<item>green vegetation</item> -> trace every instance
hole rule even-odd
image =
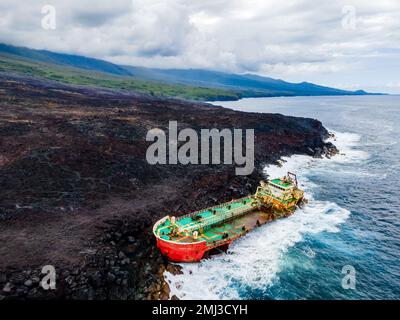
[[[46,63],[32,61],[28,59],[15,58],[13,55],[0,55],[0,72],[10,72],[37,77],[43,78],[69,84],[93,86],[133,91],[150,94],[156,96],[173,97],[194,100],[235,100],[240,98],[240,93],[230,90],[175,84],[169,84],[160,82],[141,80],[128,76],[116,76],[104,73],[75,68]]]

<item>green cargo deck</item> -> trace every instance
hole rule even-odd
[[[257,211],[252,205],[253,200],[251,196],[233,202],[222,204],[224,205],[208,208],[203,210],[186,216],[181,217],[176,219],[175,225],[182,230],[197,230],[201,228],[203,232],[199,232],[198,238],[195,240],[191,234],[183,236],[172,236],[167,234],[172,231],[170,219],[159,225],[156,232],[162,239],[184,243],[188,243],[203,241],[205,240],[211,244],[220,240],[234,238],[244,233],[243,227],[248,230],[253,228],[256,224],[258,219],[260,223],[267,218],[265,214]],[[230,220],[226,220],[236,212],[244,212],[244,215],[236,217]],[[194,221],[192,217],[197,215],[199,219]],[[225,233],[229,236],[223,238]],[[211,212],[215,209],[215,213]],[[205,224],[205,227],[201,227]]]

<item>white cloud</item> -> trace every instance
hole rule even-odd
[[[159,67],[204,68],[235,72],[251,72],[294,81],[321,81],[326,84],[343,83],[358,83],[371,86],[386,83],[398,83],[400,43],[400,2],[396,0],[367,1],[361,0],[352,0],[351,4],[356,10],[355,30],[348,30],[342,26],[342,7],[349,4],[346,0],[316,2],[312,0],[285,1],[279,0],[207,0],[203,1],[177,0],[107,0],[78,1],[47,0],[18,2],[14,0],[0,0],[0,41],[25,46],[93,56],[118,63]],[[41,29],[41,7],[46,4],[54,5],[57,11],[57,29],[53,31]],[[383,64],[379,59],[384,59],[387,65]]]

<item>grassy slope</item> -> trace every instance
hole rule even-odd
[[[240,93],[230,90],[175,84],[169,84],[153,81],[141,80],[125,76],[114,76],[109,74],[62,66],[46,63],[32,61],[28,59],[24,59],[10,55],[2,54],[0,57],[0,71],[5,72],[12,72],[32,76],[39,77],[70,84],[94,86],[140,92],[158,96],[174,97],[187,99],[200,100],[212,100],[237,99],[240,97]]]

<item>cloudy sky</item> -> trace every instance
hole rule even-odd
[[[253,73],[296,82],[306,81],[348,89],[360,89],[400,93],[400,0],[320,0],[204,0],[200,1],[178,0],[67,0],[32,0],[28,1],[0,0],[0,42],[29,47],[91,56],[122,64],[169,68],[204,68],[239,73]],[[51,5],[55,8],[56,26],[55,30],[43,28],[42,20],[49,11],[42,12],[44,5]]]

